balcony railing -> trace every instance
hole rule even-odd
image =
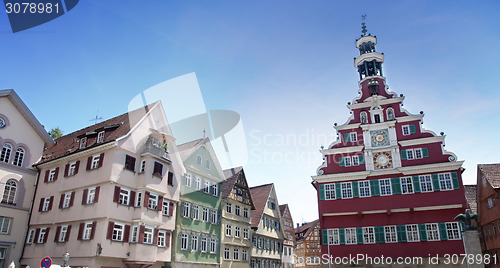
[[[159,157],[167,160],[170,161],[170,159],[168,151],[168,144],[155,138],[150,136],[146,142],[145,147],[143,153],[150,153]]]

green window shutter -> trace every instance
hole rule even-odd
[[[391,181],[393,194],[401,194],[401,189],[400,178],[398,177],[396,178],[391,178]]]
[[[350,138],[350,133],[345,133],[344,135],[344,139],[346,142],[350,142],[351,141]]]
[[[360,155],[358,156],[359,162],[360,166],[361,165],[365,164],[364,157],[364,155]]]
[[[461,234],[464,230],[465,232],[465,223],[462,221],[460,221],[459,224],[461,232]]]
[[[439,229],[441,240],[448,240],[446,225],[445,223],[439,223]]]
[[[420,224],[418,225],[419,229],[420,240],[423,241],[427,241],[426,224]]]
[[[379,180],[373,180],[374,184],[374,191],[372,195],[379,196],[380,194]]]
[[[417,133],[416,132],[416,126],[412,124],[413,125],[409,125],[410,129],[410,133],[413,134]]]
[[[404,225],[399,225],[398,227],[397,225],[398,242],[407,242],[406,230],[406,226]]]
[[[407,160],[407,154],[406,150],[402,150],[400,151],[401,157],[402,160]]]
[[[341,188],[340,183],[335,183],[335,189],[336,195],[336,199],[340,199],[342,198],[341,193]]]
[[[440,186],[439,179],[437,174],[432,174],[432,179],[434,190],[435,191],[440,191]]]
[[[453,183],[454,190],[455,189],[459,189],[460,187],[460,185],[457,172],[452,172],[451,175]]]
[[[425,157],[423,158],[429,157],[429,152],[428,148],[422,148],[423,157]]]
[[[412,177],[413,179],[414,192],[417,193],[421,192],[419,179],[419,175],[418,177],[417,175]]]
[[[363,232],[362,227],[357,227],[356,229],[357,239],[357,243],[359,244],[363,244]]]
[[[340,157],[339,160],[339,166],[344,166],[345,165],[344,162],[344,157]]]
[[[321,200],[325,200],[324,184],[320,184],[319,187],[319,199]]]
[[[385,243],[385,239],[384,228],[383,226],[379,226],[374,228],[375,230],[376,243]]]
[[[328,235],[327,231],[328,231],[327,229],[323,229],[322,232],[322,245],[327,245],[328,241]]]
[[[353,181],[352,183],[353,197],[359,197],[358,182],[359,181]]]
[[[344,228],[340,228],[339,231],[339,241],[341,245],[345,244],[345,230]]]

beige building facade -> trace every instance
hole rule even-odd
[[[62,264],[62,256],[66,253],[70,254],[69,266],[75,267],[111,268],[166,267],[171,260],[171,235],[175,227],[175,212],[179,198],[179,187],[180,175],[185,172],[160,101],[152,104],[64,136],[56,140],[56,144],[46,150],[37,166],[40,170],[39,186],[34,201],[34,207],[26,242],[26,246],[22,264],[37,268],[42,257],[51,256],[55,264]]]
[[[31,165],[39,160],[45,147],[53,144],[53,140],[19,97],[14,90],[0,90],[0,199],[0,267],[4,268],[13,263],[18,268],[22,252],[28,224],[29,212],[34,191],[37,172]]]

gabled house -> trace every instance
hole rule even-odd
[[[283,225],[282,228],[284,232],[285,237],[284,238],[283,246],[282,263],[283,268],[292,268],[294,264],[294,256],[295,252],[294,251],[295,245],[294,230],[294,226],[288,204],[279,205],[280,213]]]
[[[285,235],[279,209],[279,205],[276,194],[274,185],[272,183],[249,188],[254,203],[255,209],[252,213],[251,219],[252,229],[252,251],[250,267],[263,268],[274,268],[281,267],[281,262],[283,251],[283,246]]]
[[[249,267],[251,250],[251,214],[254,207],[247,181],[242,167],[238,167],[224,170],[224,174],[227,180],[222,183],[222,203],[221,208],[222,214],[221,237],[221,267],[228,268]]]
[[[208,138],[204,138],[185,143],[178,146],[183,163],[185,167],[185,172],[182,177],[180,200],[180,209],[178,209],[175,237],[175,245],[176,249],[173,256],[174,261],[173,267],[220,267],[221,215],[221,183],[226,179]]]
[[[28,224],[29,214],[37,176],[37,170],[31,165],[41,158],[44,148],[53,144],[52,139],[14,90],[0,90],[0,199],[0,267],[6,267],[13,263],[18,268]]]
[[[321,267],[321,261],[320,263],[321,253],[321,249],[319,236],[320,228],[319,219],[311,222],[302,224],[302,225],[297,224],[297,228],[295,230],[296,247],[295,251],[296,257],[296,267]]]
[[[175,214],[179,197],[179,182],[184,169],[160,101],[151,104],[97,124],[86,127],[57,139],[54,145],[47,148],[42,157],[35,165],[40,171],[33,209],[22,264],[37,268],[43,256],[51,256],[54,264],[62,264],[62,254],[69,253],[71,257],[69,264],[72,267],[125,267],[129,268],[148,267],[161,267],[171,261],[171,234],[175,227]]]

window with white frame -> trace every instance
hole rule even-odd
[[[44,243],[47,230],[47,228],[40,228],[39,235],[38,233],[37,243]]]
[[[136,243],[138,242],[138,238],[139,226],[132,226],[132,229],[130,242]]]
[[[119,204],[125,205],[129,205],[130,190],[124,188],[120,188],[119,199]]]
[[[206,180],[204,182],[203,192],[205,193],[209,193],[210,186],[210,182]]]
[[[431,175],[422,175],[420,176],[419,176],[421,192],[431,192],[433,191],[432,180]]]
[[[209,220],[209,209],[205,207],[203,207],[202,210],[202,218],[203,222],[208,222]]]
[[[392,194],[391,187],[391,180],[389,179],[381,179],[379,180],[380,188],[380,195],[390,195]]]
[[[218,221],[217,210],[211,210],[211,223],[213,224],[217,224]]]
[[[18,166],[22,166],[23,161],[25,153],[25,150],[22,148],[18,148],[17,150],[16,148],[16,153],[14,157],[13,165]]]
[[[352,142],[356,142],[357,140],[357,133],[355,132],[351,132],[350,135],[350,141]]]
[[[408,242],[413,242],[421,240],[419,238],[419,236],[418,225],[414,224],[410,224],[412,225],[406,225],[406,229],[407,239]]]
[[[415,155],[414,155],[416,159],[420,159],[423,158],[423,153],[422,148],[418,148],[414,149],[414,151]]]
[[[346,244],[356,244],[357,242],[356,232],[356,228],[345,228],[345,236]]]
[[[210,240],[210,253],[216,253],[216,250],[217,242],[216,238],[212,237]]]
[[[17,192],[17,184],[15,180],[11,179],[9,179],[6,183],[4,189],[3,197],[1,202],[7,204],[14,204],[16,192]]]
[[[158,247],[166,247],[166,236],[167,232],[162,230],[158,232],[158,239],[157,243]]]
[[[438,223],[428,223],[424,225],[426,226],[427,241],[438,241],[440,240],[439,235]]]
[[[200,251],[203,252],[207,252],[207,248],[208,244],[207,241],[207,237],[203,236],[202,236],[200,240]]]
[[[198,251],[198,234],[194,233],[191,236],[191,248],[190,246],[191,251]]]
[[[92,232],[93,223],[91,222],[86,222],[84,225],[84,229],[82,237],[82,240],[90,240]]]
[[[182,217],[187,218],[191,217],[190,216],[190,203],[184,202],[182,208]]]
[[[448,240],[457,240],[461,239],[460,234],[459,226],[457,222],[447,222],[446,224],[446,228],[447,232]]]
[[[452,190],[453,188],[452,180],[451,175],[450,173],[440,173],[442,174],[438,174],[439,182],[440,186],[440,190]]]
[[[191,208],[192,218],[195,220],[199,220],[200,218],[200,209],[199,205],[193,204],[192,204]]]
[[[211,189],[210,193],[215,196],[218,196],[218,184],[214,183],[211,185]]]
[[[240,237],[240,227],[236,226],[235,227],[235,237],[238,238]]]
[[[366,244],[370,244],[375,243],[375,236],[374,227],[363,227],[363,242]]]
[[[412,177],[401,177],[400,180],[401,184],[401,188],[402,194],[414,193],[413,187]]]
[[[148,201],[148,208],[153,210],[157,210],[158,208],[158,202],[159,196],[155,194],[150,193]]]
[[[225,247],[224,250],[224,258],[225,260],[229,260],[230,258],[230,249],[227,247]]]
[[[235,215],[237,216],[241,216],[241,207],[239,205],[235,205]]]
[[[100,154],[99,154],[92,156],[92,160],[90,169],[95,169],[99,167],[100,158]]]
[[[153,228],[149,226],[145,226],[144,231],[144,236],[143,243],[148,244],[152,244],[153,242],[153,238],[154,228]]]
[[[325,184],[324,186],[325,198],[326,200],[330,200],[335,199],[335,184],[331,183],[333,184]]]
[[[166,200],[165,201],[164,199],[163,204],[162,214],[166,216],[170,215],[170,201]]]
[[[104,131],[100,131],[99,133],[98,131],[97,143],[101,143],[104,142],[104,136],[105,132]]]
[[[76,171],[76,161],[69,163],[68,174],[66,175],[70,176],[74,176]]]
[[[385,239],[386,243],[393,243],[397,242],[397,239],[396,226],[384,226]]]
[[[414,158],[414,150],[412,149],[407,149],[406,152],[407,156],[407,160],[413,160]]]
[[[352,190],[352,186],[351,182],[344,182],[346,183],[341,183],[341,185],[342,199],[351,198],[353,197]]]
[[[188,248],[188,235],[185,233],[181,233],[180,236],[180,246],[181,250],[187,250]]]
[[[226,236],[232,236],[232,226],[230,225],[226,225],[226,233],[225,231]]]
[[[191,178],[191,174],[186,173],[184,178],[184,182],[185,186],[190,187],[191,187],[191,182],[192,182]]]
[[[84,137],[80,139],[79,145],[79,149],[84,149],[86,146],[87,141],[87,137]]]
[[[248,261],[248,253],[246,249],[243,249],[242,252],[242,261]]]
[[[201,179],[199,177],[195,177],[195,187],[197,190],[201,190]]]
[[[112,240],[117,241],[123,241],[124,227],[124,225],[119,223],[114,223],[112,235]]]
[[[68,208],[70,207],[71,197],[71,192],[64,194],[62,208]]]
[[[403,135],[410,135],[410,126],[408,125],[403,125],[402,127],[402,131]]]
[[[226,213],[232,213],[232,204],[230,203],[226,203]]]
[[[144,173],[146,168],[146,160],[142,160],[141,163],[139,171],[139,173]]]
[[[0,217],[0,234],[8,234],[10,229],[11,219],[12,218]]]
[[[358,184],[359,196],[362,197],[369,197],[370,195],[370,182],[368,181],[359,181]]]
[[[47,181],[49,182],[53,182],[55,180],[56,168],[51,169],[49,171],[49,175]]]
[[[2,150],[0,156],[0,161],[2,162],[9,163],[10,157],[12,150],[12,145],[5,143],[2,148]]]
[[[233,251],[233,260],[239,260],[239,250],[238,248],[234,248]]]
[[[346,167],[351,166],[351,157],[349,156],[345,157],[344,158],[344,164]]]
[[[359,156],[357,155],[353,156],[352,157],[352,165],[355,166],[359,165],[360,164],[359,160]]]
[[[45,197],[47,198],[43,198],[43,202],[42,211],[49,211],[50,204],[51,198],[49,197]]]
[[[246,228],[244,228],[243,231],[243,238],[245,239],[249,239],[249,230]]]
[[[249,209],[247,208],[243,208],[243,217],[248,218],[249,218]]]
[[[28,235],[27,238],[26,243],[29,244],[33,243],[35,236],[35,229],[31,229],[28,231]]]

